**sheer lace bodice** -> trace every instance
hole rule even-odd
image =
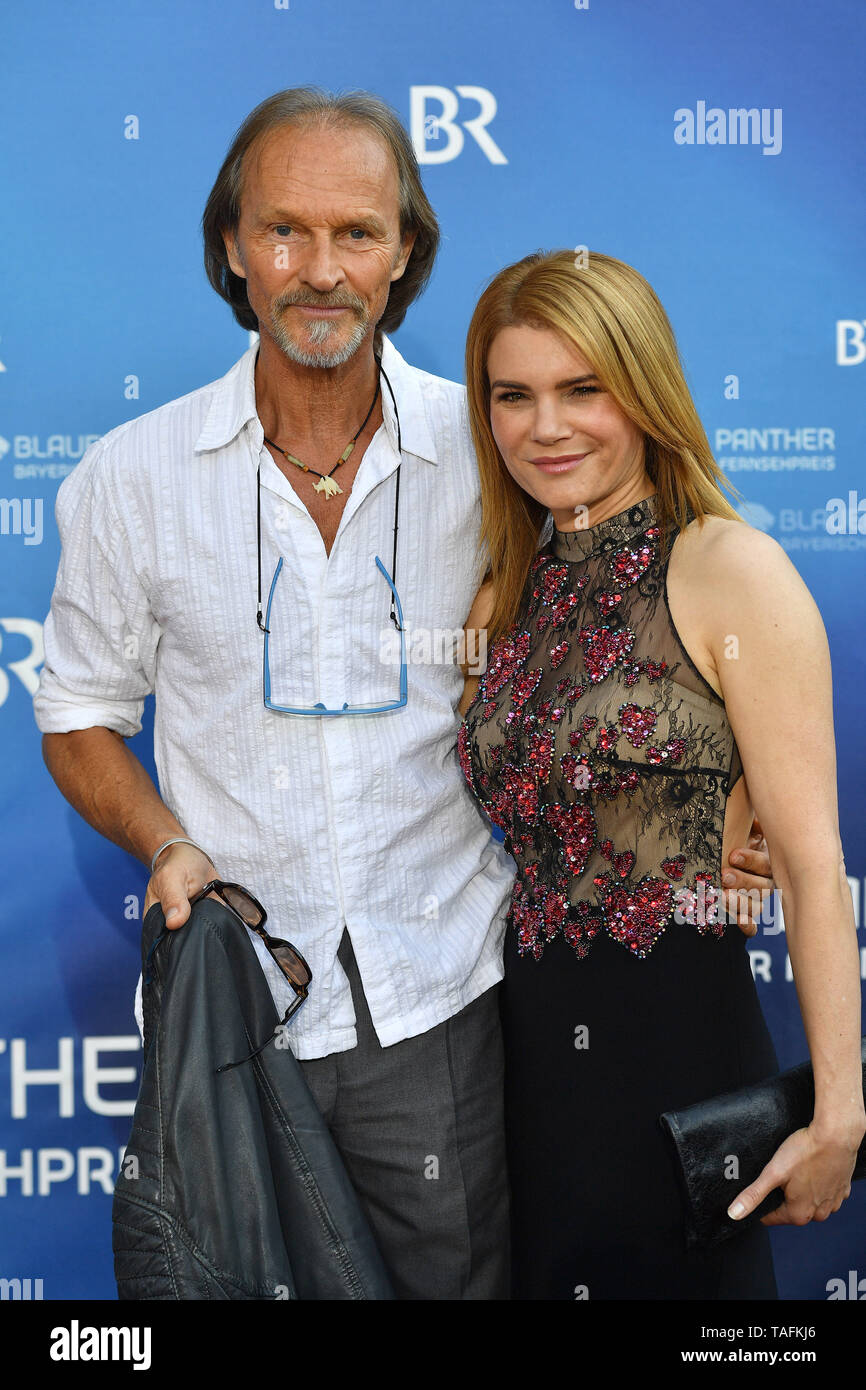
[[[670,923],[720,937],[726,918],[720,902],[721,849],[726,799],[742,768],[723,702],[689,659],[669,611],[666,582],[671,541],[663,547],[653,496],[588,529],[554,533],[532,562],[515,625],[489,651],[487,669],[459,730],[458,749],[463,773],[491,820],[501,828],[518,868],[509,914],[518,932],[520,952],[541,956],[545,942],[561,932],[581,957],[601,929],[639,957],[645,957]]]

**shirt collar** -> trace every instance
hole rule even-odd
[[[204,425],[195,445],[196,452],[213,450],[230,444],[249,421],[257,419],[255,396],[254,371],[259,344],[256,340],[224,377],[216,382]],[[390,382],[398,405],[403,450],[433,463],[438,463],[436,448],[426,415],[423,389],[417,370],[407,363],[386,334],[382,334],[382,367]],[[391,393],[383,379],[381,386],[383,415],[386,432],[393,449],[397,452],[397,429]]]

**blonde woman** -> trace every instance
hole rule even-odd
[[[485,290],[472,317],[466,349],[466,383],[482,490],[482,533],[490,568],[466,626],[487,631],[487,671],[465,684],[458,747],[466,779],[517,863],[507,931],[502,1013],[506,1045],[506,1118],[513,1211],[513,1297],[527,1299],[776,1298],[767,1225],[825,1219],[845,1199],[864,1126],[860,1060],[859,972],[853,915],[839,838],[828,647],[817,606],[779,545],[743,522],[731,506],[686,384],[671,326],[653,290],[634,269],[604,254],[538,253],[500,272]],[[686,1253],[675,1173],[658,1120],[660,1113],[739,1087],[778,1070],[740,930],[725,923],[721,869],[732,846],[743,842],[757,812],[784,901],[787,939],[816,1081],[814,1119],[787,1139],[751,1188],[732,1181],[730,1216],[742,1220],[774,1187],[784,1188],[784,1205],[710,1253]]]

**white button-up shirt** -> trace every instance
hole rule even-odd
[[[363,455],[330,553],[305,505],[265,448],[254,396],[255,344],[223,378],[113,430],[91,446],[58,490],[55,512],[63,548],[45,631],[45,662],[34,699],[35,722],[44,733],[106,725],[128,738],[140,730],[145,695],[155,691],[154,753],[161,797],[189,835],[213,858],[219,876],[247,886],[268,910],[267,930],[296,944],[313,971],[311,993],[289,1028],[289,1045],[302,1060],[350,1048],[356,1044],[354,1008],[346,976],[335,955],[347,925],[378,1038],[383,1047],[425,1031],[454,1014],[502,978],[503,925],[515,868],[466,786],[455,752],[462,676],[446,635],[462,628],[485,569],[479,539],[481,493],[462,386],[413,368],[383,334],[382,361],[397,400],[402,440],[396,582],[407,630],[408,705],[386,713],[325,717],[276,713],[263,706],[262,633],[256,623],[256,466],[261,463],[263,606],[279,556],[283,559],[270,620],[271,699],[282,705],[386,703],[399,696],[398,638],[389,617],[390,589],[374,563],[377,553],[391,574],[397,437],[391,394],[382,382],[383,421]],[[259,939],[252,938],[281,1010],[294,997]]]

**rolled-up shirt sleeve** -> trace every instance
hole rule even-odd
[[[102,440],[92,445],[59,488],[54,509],[61,542],[61,556],[49,612],[44,623],[44,664],[33,700],[35,720],[41,732],[63,732],[104,725],[129,738],[140,731],[145,698],[154,688],[157,648],[161,632],[136,569],[134,552],[112,496]]]

